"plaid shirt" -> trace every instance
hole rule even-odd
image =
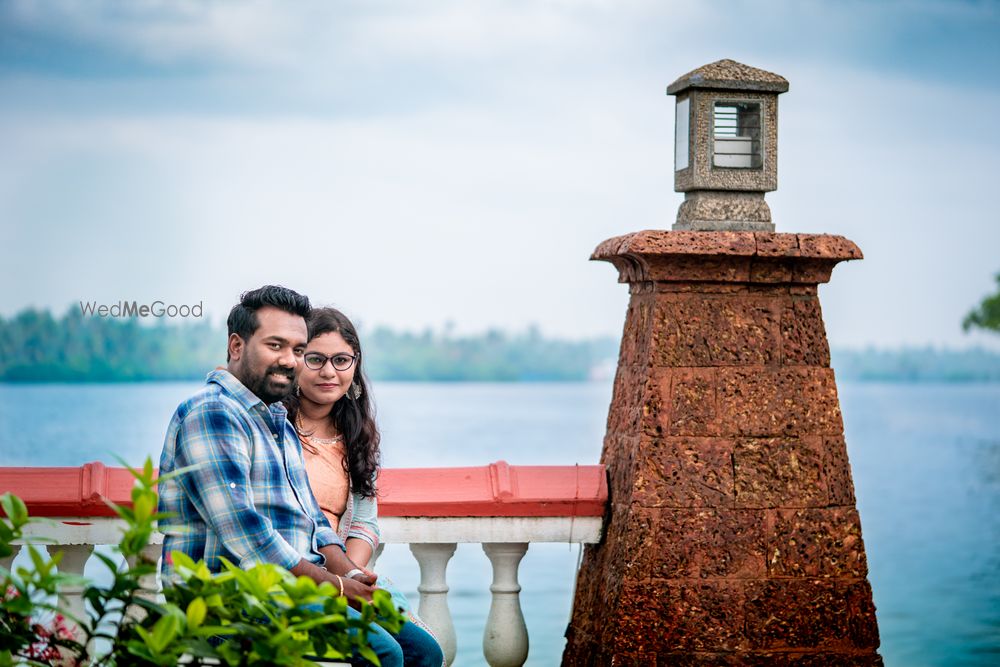
[[[279,403],[267,406],[225,369],[209,373],[205,387],[178,407],[168,427],[159,468],[161,475],[192,464],[200,467],[160,484],[159,511],[174,515],[159,522],[164,533],[164,555],[178,549],[196,560],[204,558],[212,571],[221,569],[220,555],[245,568],[263,561],[291,568],[302,559],[321,565],[325,559],[318,549],[329,544],[344,546],[319,508],[308,483],[297,433],[287,420],[285,407]],[[163,575],[170,574],[168,558],[163,558]],[[171,534],[170,527],[179,526],[183,532]]]

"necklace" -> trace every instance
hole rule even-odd
[[[296,429],[300,436],[313,443],[318,444],[323,444],[327,445],[336,443],[343,440],[343,435],[339,434],[331,438],[321,438],[315,437],[311,434],[306,433],[301,420],[301,412],[296,417],[295,423]]]

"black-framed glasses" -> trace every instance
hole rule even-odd
[[[340,353],[328,356],[317,352],[309,352],[302,357],[306,367],[312,370],[320,370],[325,366],[328,361],[332,363],[334,369],[338,371],[345,371],[351,368],[360,355],[352,355],[344,353]]]

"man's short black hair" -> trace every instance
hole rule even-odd
[[[291,314],[307,318],[312,310],[308,297],[282,286],[266,285],[257,289],[245,292],[240,295],[240,302],[231,309],[227,321],[229,335],[236,333],[246,342],[260,326],[256,310],[266,306],[272,306]],[[227,362],[229,357],[227,352]]]

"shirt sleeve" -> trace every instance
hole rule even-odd
[[[316,543],[318,547],[323,547],[332,544],[338,545],[342,550],[346,550],[345,546],[336,532],[332,528],[327,518],[320,508],[310,490],[310,511],[317,525],[316,536]]]
[[[380,540],[380,530],[378,520],[378,512],[377,501],[375,497],[367,498],[355,492],[352,496],[354,509],[347,537],[361,539],[370,544],[373,551],[378,547]]]
[[[216,534],[223,546],[239,560],[239,565],[244,569],[261,562],[273,563],[289,569],[298,564],[302,557],[274,528],[269,519],[258,512],[252,501],[250,441],[245,425],[223,403],[208,401],[195,407],[184,418],[179,427],[176,457],[178,467],[197,466],[180,476],[177,481],[202,518]]]

